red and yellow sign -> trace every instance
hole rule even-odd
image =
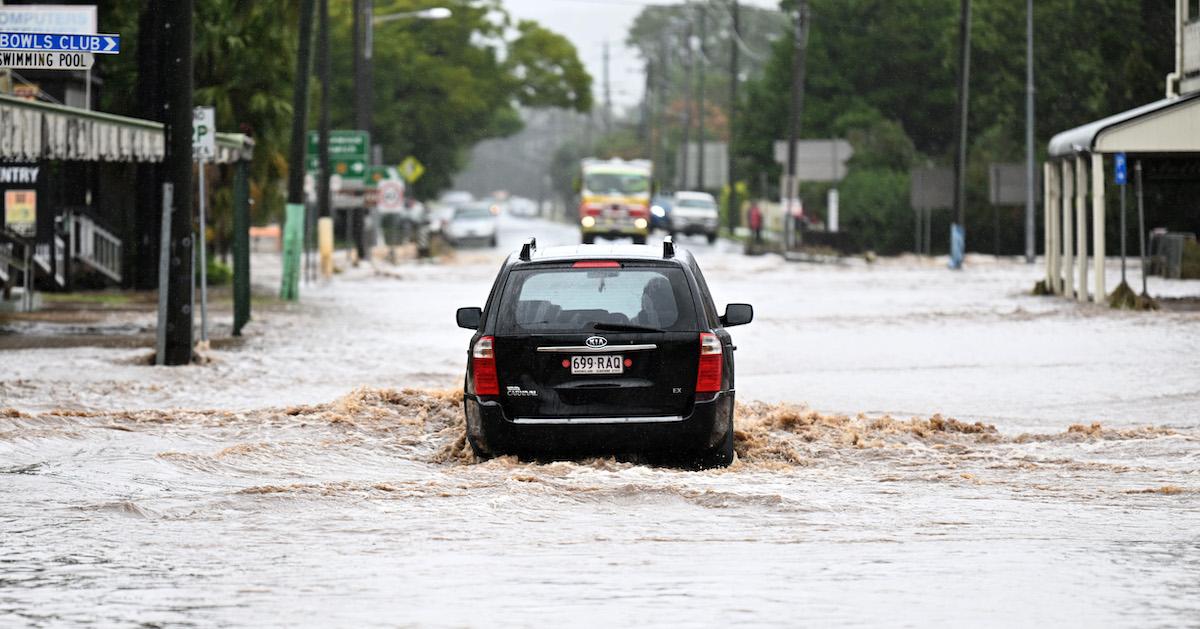
[[[32,236],[36,233],[36,204],[37,194],[36,190],[5,190],[4,197],[5,226],[10,230],[27,237]]]

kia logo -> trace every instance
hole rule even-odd
[[[607,346],[608,342],[606,338],[598,336],[593,336],[586,339],[585,343],[587,347],[595,349],[603,348]]]

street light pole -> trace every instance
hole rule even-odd
[[[411,18],[430,20],[446,19],[452,16],[450,9],[440,7],[374,16],[372,0],[354,0],[355,56],[354,60],[355,96],[355,123],[358,128],[370,133],[372,125],[373,93],[372,71],[373,53],[374,27],[392,21]]]
[[[692,89],[694,66],[694,57],[691,40],[692,34],[692,27],[689,21],[685,31],[684,39],[687,55],[687,68],[685,76],[685,103],[682,134],[682,147],[679,166],[680,174],[678,190],[689,190],[689,149],[692,120],[693,99]]]
[[[293,96],[293,116],[289,154],[288,187],[287,202],[291,204],[301,204],[305,202],[304,195],[305,151],[308,104],[308,88],[310,71],[312,23],[314,0],[302,0],[300,10],[298,51]]]
[[[738,201],[734,145],[736,116],[738,104],[739,75],[740,13],[738,0],[732,0],[731,14],[732,24],[730,43],[731,54],[730,63],[730,96],[728,116],[728,133],[727,156],[728,181],[729,189],[727,222],[731,236],[741,220]]]
[[[1035,114],[1034,57],[1033,0],[1027,0],[1026,13],[1026,33],[1027,37],[1026,48],[1027,65],[1026,72],[1026,205],[1025,224],[1025,255],[1027,263],[1033,264],[1036,258],[1035,237],[1036,226],[1035,221],[1036,204],[1035,195],[1035,157],[1034,138]]]
[[[798,189],[796,182],[797,143],[803,107],[807,39],[809,11],[807,0],[799,0],[794,28],[794,43],[792,64],[791,95],[788,126],[787,175],[782,189],[786,198],[783,202],[785,207],[785,219],[784,234],[792,234],[792,239],[785,238],[785,247],[790,247],[795,236],[795,222],[793,218],[795,197]]]

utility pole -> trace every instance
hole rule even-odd
[[[682,147],[680,160],[681,164],[680,168],[681,172],[679,190],[689,190],[689,155],[690,133],[692,124],[693,96],[692,90],[694,69],[694,55],[692,45],[692,27],[690,21],[685,31],[685,47],[687,51],[687,64],[685,92],[685,103],[682,136]]]
[[[728,118],[727,164],[728,172],[729,192],[728,203],[728,226],[731,236],[740,221],[734,147],[736,118],[738,103],[739,73],[740,17],[740,9],[738,0],[732,0],[731,14],[732,24],[730,43],[731,54],[730,63],[730,96]]]
[[[165,314],[165,342],[161,343],[158,364],[185,365],[191,363],[193,348],[193,320],[192,301],[193,279],[192,168],[193,66],[193,0],[176,0],[164,4],[163,37],[166,64],[163,78],[165,135],[166,139],[163,166],[163,181],[164,199],[171,203],[165,209],[171,213],[168,247],[167,281],[165,287],[167,294]]]
[[[318,138],[318,245],[322,278],[328,279],[332,277],[333,232],[332,227],[329,146],[330,118],[330,62],[328,0],[318,0],[318,80],[321,86]]]
[[[955,223],[952,227],[951,242],[955,240],[954,232],[957,231],[962,240],[961,254],[965,254],[965,219],[969,105],[970,45],[971,0],[961,0],[960,23],[960,55],[958,84],[958,108],[957,153],[954,172],[955,188]],[[951,266],[955,269],[961,268],[962,259],[954,255],[954,247],[952,243]]]
[[[1026,0],[1026,29],[1027,33],[1026,52],[1027,61],[1026,74],[1026,201],[1025,228],[1025,257],[1027,263],[1033,264],[1036,258],[1035,237],[1036,226],[1035,221],[1036,206],[1035,191],[1036,186],[1035,173],[1035,149],[1034,145],[1035,115],[1034,58],[1033,0]]]
[[[697,5],[699,13],[699,52],[698,59],[699,69],[697,77],[698,128],[697,137],[698,150],[697,163],[697,190],[704,190],[706,186],[705,177],[705,85],[706,37],[706,14],[705,5]]]
[[[603,44],[603,65],[604,97],[604,105],[603,118],[605,133],[608,134],[612,132],[612,108],[609,63],[610,58],[609,53],[609,44],[606,40]]]
[[[286,299],[298,299],[299,272],[296,267],[303,260],[303,277],[311,282],[310,268],[313,232],[315,224],[308,207],[304,185],[306,169],[308,90],[311,67],[314,0],[302,0],[300,4],[298,45],[296,67],[293,83],[293,115],[288,165],[287,212],[285,226],[292,221],[300,221],[302,225],[298,230],[301,238],[302,259],[285,246],[281,295]]]
[[[641,110],[641,135],[646,142],[645,153],[653,165],[654,141],[653,122],[654,100],[656,96],[654,87],[657,70],[654,60],[650,58],[646,65],[644,92]]]
[[[666,161],[665,157],[667,144],[667,128],[665,112],[667,104],[669,85],[669,57],[668,42],[664,39],[660,39],[659,46],[659,69],[657,77],[657,93],[655,117],[658,134],[654,148],[653,162],[656,173],[666,173],[662,166]],[[660,191],[665,183],[659,174]]]
[[[371,102],[371,56],[373,27],[372,18],[372,0],[353,0],[353,59],[355,128],[368,132],[368,154],[372,152],[370,145],[372,119]],[[369,255],[366,244],[365,223],[366,206],[354,208],[349,217],[348,226],[360,258],[365,258]]]
[[[289,168],[287,202],[291,204],[303,204],[305,200],[304,196],[305,154],[308,102],[307,98],[310,69],[312,22],[314,0],[302,0],[300,5],[298,50],[293,97],[293,116],[289,154]]]
[[[354,0],[354,46],[355,50],[353,68],[355,91],[355,128],[371,133],[372,129],[372,106],[373,86],[371,81],[372,73],[371,62],[372,64],[373,9],[371,0]]]
[[[787,177],[783,190],[786,196],[785,205],[785,234],[794,230],[793,205],[798,192],[796,177],[797,144],[803,108],[807,38],[809,26],[809,11],[807,0],[799,0],[794,28],[794,43],[792,64],[791,97],[789,110],[788,133]],[[791,242],[784,242],[790,246]]]
[[[159,287],[160,242],[162,237],[161,222],[163,212],[161,196],[162,165],[149,162],[141,162],[136,165],[136,217],[134,237],[126,241],[132,244],[134,257],[128,277],[132,282],[132,288],[150,290]],[[164,50],[163,29],[164,11],[160,2],[143,5],[139,19],[139,33],[137,53],[137,80],[135,90],[138,117],[161,122],[167,111],[163,106],[163,73],[166,57]]]

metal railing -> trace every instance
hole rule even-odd
[[[9,278],[9,267],[14,266],[17,262],[17,258],[15,254],[15,245],[10,242],[0,242],[0,282],[7,282]]]
[[[122,250],[122,240],[97,224],[90,217],[80,214],[73,214],[71,221],[73,258],[80,261],[117,282],[121,282]]]
[[[48,274],[52,273],[53,265],[51,247],[51,243],[36,243],[34,251],[33,260],[36,265],[43,273]]]

